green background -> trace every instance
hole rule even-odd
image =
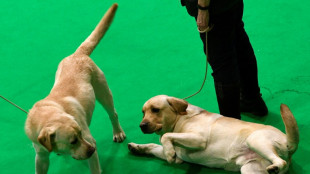
[[[91,56],[105,74],[113,94],[120,122],[127,136],[126,140],[119,144],[112,142],[112,128],[105,111],[98,103],[94,113],[91,130],[97,142],[101,166],[104,173],[187,173],[191,174],[202,173],[233,173],[218,169],[211,169],[192,164],[170,165],[165,161],[148,157],[135,157],[127,151],[127,143],[159,143],[159,137],[155,135],[143,135],[138,126],[142,118],[141,110],[143,103],[151,97],[160,94],[165,94],[182,98],[196,92],[202,83],[205,69],[205,59],[194,19],[188,16],[185,8],[181,7],[179,1],[157,0],[118,0],[119,9],[111,28]],[[29,110],[35,102],[47,96],[53,84],[56,68],[61,59],[71,54],[91,32],[109,6],[116,1],[104,0],[91,0],[87,1],[77,0],[18,0],[14,1],[1,1],[0,6],[0,94]],[[255,1],[245,0],[244,23],[257,57],[261,90],[271,113],[265,118],[257,118],[242,114],[242,120],[273,125],[284,132],[284,127],[279,112],[280,103],[285,103],[290,107],[297,120],[300,132],[300,143],[289,172],[295,174],[310,173],[310,144],[309,135],[310,113],[309,109],[310,91],[310,67],[309,35],[310,22],[309,13],[310,1],[306,0],[293,1],[285,0],[265,0]],[[34,163],[35,153],[31,142],[24,133],[26,114],[0,99],[0,169],[2,174],[17,173],[34,173]],[[66,174],[80,174],[89,173],[87,161],[77,161],[69,157],[58,157],[54,153],[51,157],[49,173]],[[187,100],[192,103],[213,112],[218,112],[218,110],[210,67],[206,85],[200,94]]]

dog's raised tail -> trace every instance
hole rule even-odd
[[[299,131],[296,120],[293,115],[288,106],[282,103],[280,109],[282,118],[285,125],[287,140],[288,149],[290,156],[296,151],[299,143]]]
[[[117,9],[118,5],[117,3],[114,3],[106,12],[105,14],[97,25],[95,29],[93,31],[88,37],[78,48],[75,52],[75,54],[80,54],[87,55],[89,56],[93,51],[104,35],[108,29],[113,20],[115,13]]]

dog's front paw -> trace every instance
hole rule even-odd
[[[146,155],[146,147],[145,149],[143,145],[141,145],[134,143],[128,143],[128,147],[129,151],[135,155]]]
[[[180,158],[176,156],[175,164],[176,162],[176,164],[180,164],[183,163],[183,160]]]
[[[139,149],[137,144],[133,143],[128,143],[128,148],[130,152],[134,154],[139,155],[141,154],[140,149]]]
[[[177,158],[175,150],[171,149],[164,152],[164,153],[168,162],[168,163],[172,164],[170,163],[175,163],[176,162],[176,158]]]
[[[113,141],[116,142],[120,143],[123,142],[126,137],[126,136],[123,130],[121,129],[117,131],[113,131]]]

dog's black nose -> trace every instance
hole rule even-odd
[[[87,157],[91,157],[93,153],[94,153],[96,149],[94,147],[90,147],[88,148],[86,154],[87,152]]]
[[[150,122],[144,122],[140,124],[140,127],[143,132],[147,132],[148,127],[149,123]]]

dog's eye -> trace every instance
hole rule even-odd
[[[157,108],[156,108],[152,108],[152,111],[153,113],[157,113],[161,110]]]
[[[77,144],[78,140],[76,137],[70,144],[75,145],[73,144]]]

